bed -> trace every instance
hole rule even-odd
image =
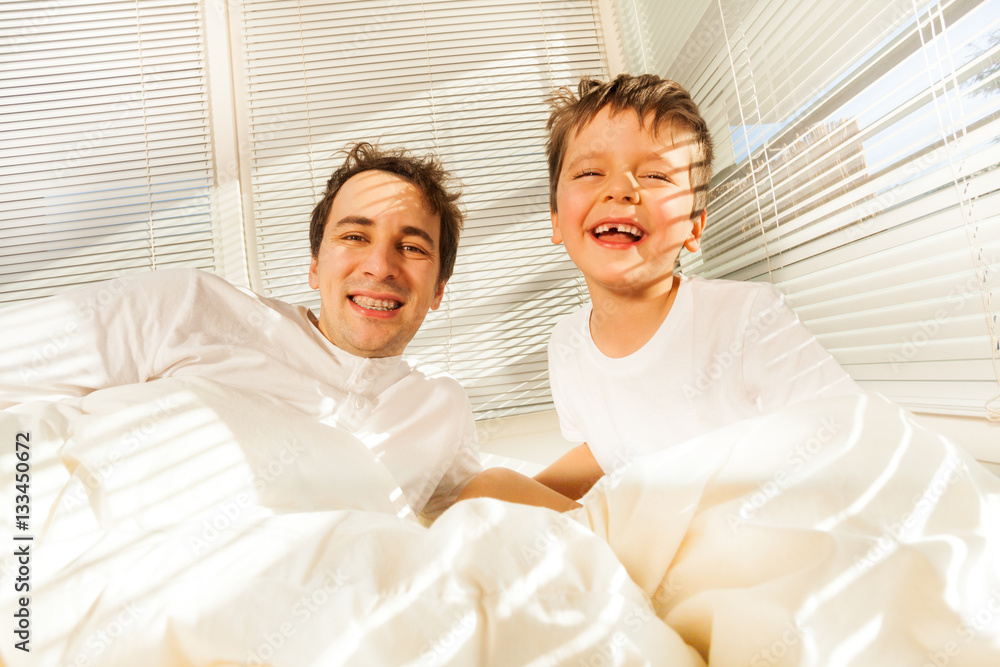
[[[305,418],[272,400],[201,378],[172,378],[96,391],[82,398],[23,403],[0,412],[2,499],[11,533],[0,567],[2,613],[14,630],[0,645],[0,656],[6,665],[534,665],[824,665],[1000,665],[1000,480],[942,437],[917,425],[904,410],[875,395],[810,402],[726,428],[612,471],[583,500],[583,508],[567,514],[484,499],[458,503],[429,525],[412,515],[393,479],[355,437]],[[18,500],[18,468],[30,481],[28,504]],[[25,566],[31,590],[16,590]],[[27,635],[30,654],[16,647]]]

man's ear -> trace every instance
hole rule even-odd
[[[551,212],[551,219],[553,231],[551,238],[552,243],[557,244],[563,243],[562,242],[561,232],[558,225],[558,215],[557,211],[553,210]]]
[[[684,243],[684,247],[690,252],[696,252],[700,246],[700,239],[703,233],[707,219],[707,212],[703,208],[699,215],[692,219],[692,230],[688,237]]]
[[[430,306],[431,310],[437,310],[441,304],[444,294],[446,283],[446,281],[439,281],[434,297]]]
[[[317,267],[317,258],[314,254],[312,257],[308,277],[309,275],[309,286],[314,290],[319,288],[318,276]]]

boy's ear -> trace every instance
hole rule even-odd
[[[552,243],[557,244],[563,243],[562,242],[561,232],[558,225],[558,215],[557,211],[552,210],[551,213],[551,218],[553,231],[551,239]]]
[[[700,246],[700,239],[703,233],[707,219],[707,213],[704,208],[698,216],[692,219],[692,229],[690,234],[684,243],[684,247],[690,252],[696,252]]]

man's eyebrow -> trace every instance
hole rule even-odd
[[[363,216],[355,215],[347,215],[340,219],[333,225],[336,230],[347,226],[354,226],[371,227],[377,224],[371,219]],[[428,232],[418,227],[412,226],[404,226],[401,230],[404,236],[417,236],[429,244],[432,250],[436,247],[434,240]]]
[[[436,247],[434,240],[428,232],[421,228],[410,226],[404,226],[402,230],[404,235],[414,235],[419,237],[429,244],[432,250]]]
[[[334,225],[335,228],[345,227],[343,226],[353,225],[369,227],[375,225],[374,221],[367,217],[355,215],[347,215],[337,221]]]

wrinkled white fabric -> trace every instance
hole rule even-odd
[[[776,665],[874,667],[891,665],[987,667],[1000,664],[1000,480],[947,440],[915,423],[906,411],[880,397],[860,395],[809,401],[767,416],[747,420],[638,460],[598,482],[572,516],[605,538],[665,621],[715,667]]]
[[[13,667],[80,665],[163,667],[233,665],[397,667],[401,665],[704,665],[702,659],[662,622],[604,541],[572,520],[550,511],[483,499],[455,505],[427,529],[413,519],[392,476],[367,447],[348,433],[319,423],[270,398],[200,378],[175,377],[154,382],[100,390],[81,398],[26,403],[0,412],[0,440],[12,444],[17,432],[31,433],[31,522],[31,534],[31,654],[15,650],[11,634],[0,645],[0,662]],[[12,583],[19,564],[7,548],[1,559],[0,613],[10,621],[19,604]],[[12,509],[16,460],[12,446],[0,450],[0,505]]]
[[[94,390],[173,377],[202,377],[272,398],[317,421],[349,431],[362,440],[397,479],[413,510],[435,516],[451,504],[469,479],[481,470],[471,407],[462,387],[452,377],[430,366],[409,362],[406,357],[359,358],[336,347],[313,324],[309,310],[242,290],[212,274],[191,270],[163,270],[97,283],[78,290],[0,310],[0,409],[29,400],[82,396]]]

